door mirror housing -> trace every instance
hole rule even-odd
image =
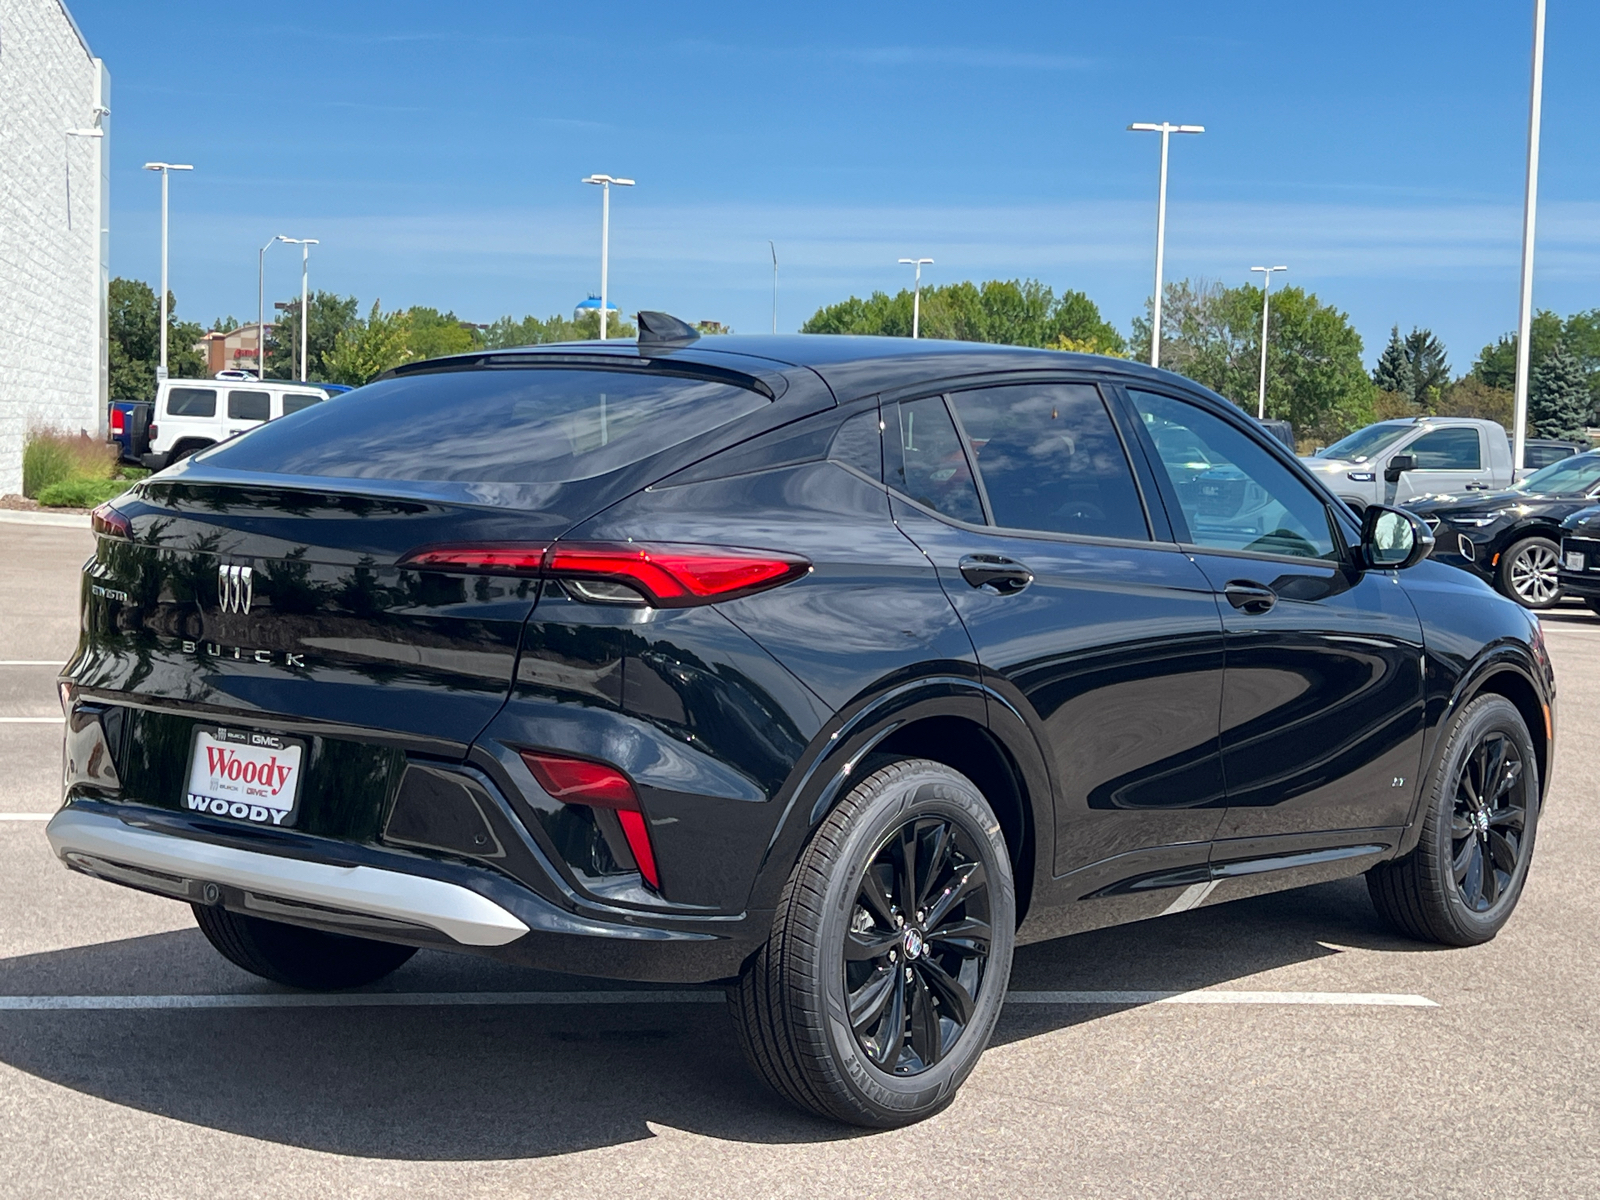
[[[1403,473],[1416,469],[1417,465],[1415,456],[1411,454],[1396,454],[1389,461],[1384,472],[1386,482],[1397,483]]]
[[[1363,514],[1360,553],[1363,569],[1402,570],[1413,566],[1431,553],[1434,545],[1434,536],[1424,521],[1409,512],[1395,508],[1374,505],[1366,507]]]

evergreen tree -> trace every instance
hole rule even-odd
[[[1397,325],[1392,328],[1391,337],[1372,373],[1372,382],[1381,390],[1411,398],[1413,394],[1413,378],[1405,342],[1400,338]]]
[[[1529,422],[1537,436],[1587,442],[1586,425],[1592,402],[1586,377],[1581,365],[1563,343],[1558,343],[1531,375],[1529,398]]]
[[[1405,340],[1405,354],[1410,368],[1411,378],[1410,396],[1414,404],[1426,408],[1438,399],[1439,391],[1450,382],[1450,372],[1444,346],[1431,330],[1415,327]]]

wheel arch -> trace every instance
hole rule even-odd
[[[804,760],[763,858],[751,897],[751,908],[772,907],[810,838],[857,778],[871,771],[873,759],[919,757],[942,763],[970,778],[994,808],[1012,860],[1019,922],[1027,909],[1053,834],[1050,778],[1036,740],[1006,701],[973,677],[946,675],[902,683],[848,708],[816,736],[817,751]],[[1015,721],[990,720],[997,707]]]

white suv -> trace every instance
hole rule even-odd
[[[155,471],[260,424],[329,399],[329,392],[315,384],[217,378],[210,380],[161,380],[149,428],[149,451],[142,460],[145,466]]]

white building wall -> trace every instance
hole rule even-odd
[[[21,450],[29,429],[43,427],[94,434],[104,430],[106,389],[106,285],[109,263],[108,138],[68,137],[66,130],[101,128],[109,135],[110,119],[96,118],[96,106],[109,107],[109,76],[91,52],[60,0],[0,0],[0,494],[21,492]]]

